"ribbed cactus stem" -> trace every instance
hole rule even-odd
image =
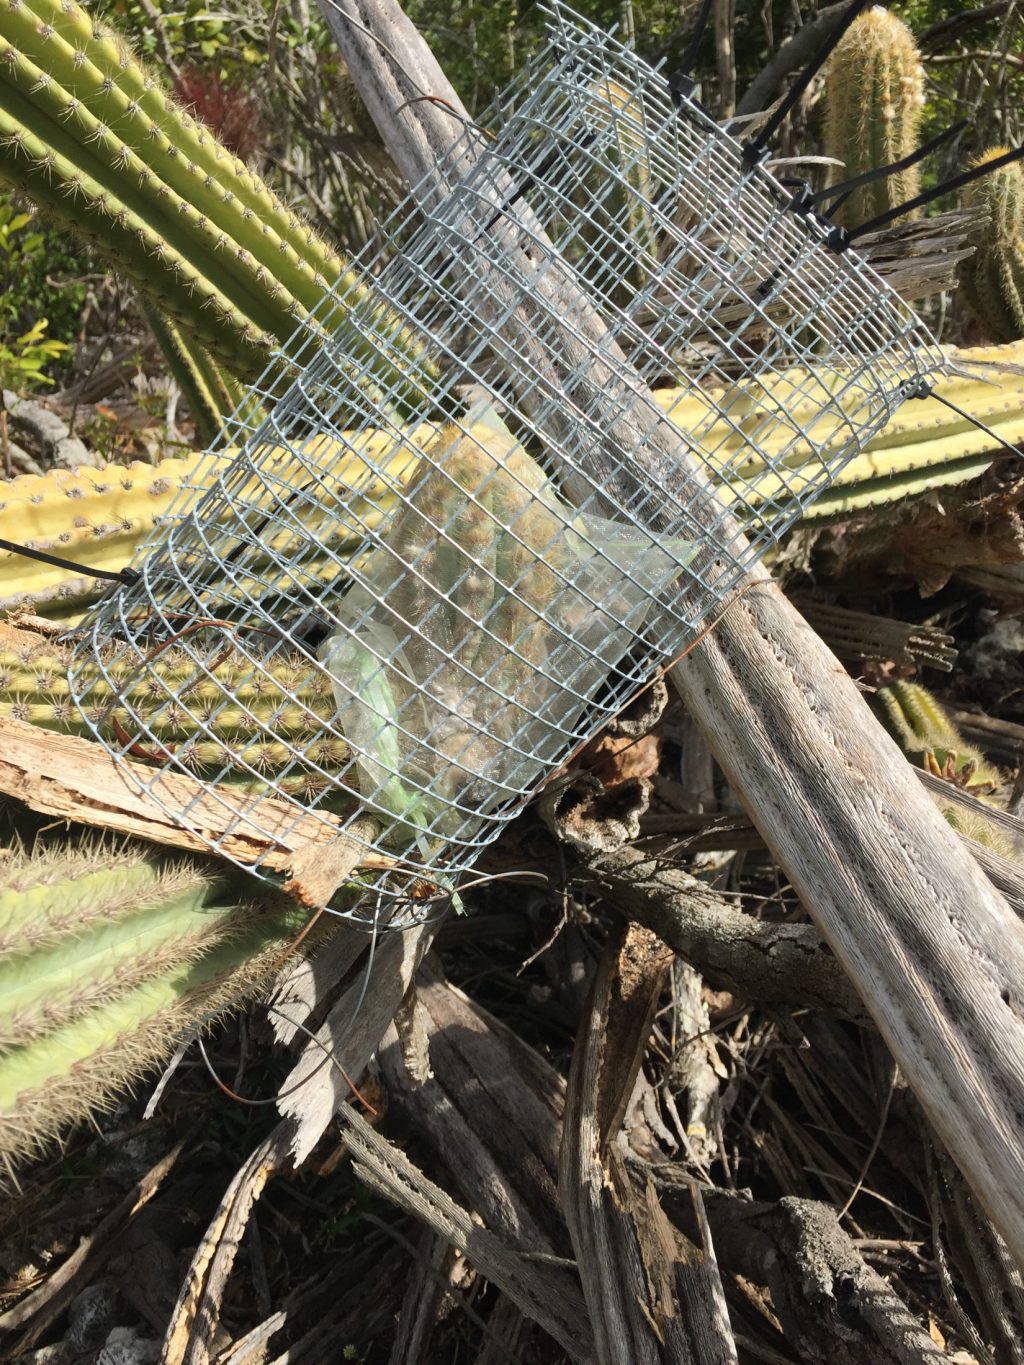
[[[73,0],[33,0],[25,7],[22,0],[15,0],[11,8],[24,7],[32,12],[41,26],[63,41],[71,52],[86,55],[92,71],[82,73],[82,86],[75,90],[82,97],[113,97],[106,87],[108,81],[164,135],[167,143],[160,150],[184,167],[193,166],[202,173],[203,189],[223,202],[228,190],[245,221],[258,223],[274,250],[280,250],[306,279],[320,283],[321,292],[335,284],[345,271],[344,260],[289,208],[280,201],[246,165],[226,149],[167,92],[142,65],[122,36],[95,20]],[[93,72],[98,72],[101,81],[97,87]]]
[[[971,238],[975,253],[961,263],[959,269],[960,286],[971,308],[991,339],[998,342],[1010,342],[1024,337],[1024,173],[1019,162],[1012,162],[970,183],[965,192],[965,205],[978,213],[979,220]],[[1006,153],[1006,147],[993,147],[973,164],[982,165]]]
[[[122,39],[91,19],[73,0],[0,0],[0,68],[7,78],[0,86],[0,138],[6,145],[0,161],[0,175],[57,214],[67,226],[84,233],[173,319],[196,328],[200,339],[218,359],[249,379],[261,371],[251,351],[267,352],[267,337],[298,352],[322,331],[321,311],[335,334],[346,333],[349,307],[374,302],[371,292],[346,263],[147,73]],[[387,314],[386,344],[372,349],[354,328],[345,335],[349,354],[366,363],[364,388],[381,381],[400,392],[417,392],[413,372],[421,361],[421,343],[399,318]],[[233,352],[208,326],[211,304],[242,342]],[[87,208],[80,221],[60,200],[66,191],[82,197]],[[329,313],[320,308],[332,288],[339,297]],[[110,234],[105,218],[118,229]]]
[[[212,351],[220,358],[255,375],[263,367],[270,354],[270,341],[205,274],[174,249],[156,228],[112,198],[99,183],[33,133],[26,122],[27,110],[0,80],[0,177],[24,190],[66,228],[91,235],[98,247],[117,258],[118,268],[184,324],[196,326]]]
[[[223,442],[225,424],[234,413],[235,419],[248,425],[259,425],[266,415],[256,394],[250,394],[184,330],[156,308],[143,303],[142,312],[185,399],[202,445],[209,450]]]
[[[331,732],[337,706],[326,677],[298,657],[273,658],[257,671],[245,656],[230,654],[220,661],[216,677],[196,682],[192,664],[173,647],[151,662],[145,675],[111,650],[101,668],[80,672],[78,685],[96,685],[99,699],[88,707],[88,721],[72,700],[66,675],[67,650],[44,643],[27,648],[0,648],[0,716],[66,733],[91,737],[94,727],[114,735],[116,723],[133,732],[145,726],[136,744],[138,758],[162,761],[168,751],[195,776],[262,793],[271,779],[282,791],[306,800],[321,796],[331,785],[338,786],[351,754],[344,740]],[[333,800],[335,807],[352,805],[353,800],[341,790]]]
[[[299,257],[294,247],[274,230],[269,220],[287,221],[287,214],[268,191],[255,193],[256,178],[152,83],[147,91],[144,70],[128,58],[128,66],[119,62],[115,71],[102,69],[89,55],[97,45],[94,37],[72,43],[39,15],[52,7],[37,4],[35,14],[23,3],[7,13],[4,27],[26,55],[37,53],[47,72],[105,128],[116,129],[118,138],[141,155],[157,178],[191,205],[197,213],[222,226],[234,242],[245,243],[257,261],[274,272],[270,282],[300,299],[307,309],[317,306],[326,286],[342,275],[342,261],[324,248],[319,269]],[[250,193],[238,194],[223,183],[229,170],[233,182]],[[193,155],[216,149],[204,167]],[[335,263],[334,279],[326,280],[321,269]],[[308,252],[310,243],[300,243]],[[103,43],[96,55],[102,57]]]
[[[22,476],[0,486],[0,537],[114,572],[127,565],[158,519],[167,513],[183,487],[206,488],[227,465],[229,454],[218,456],[204,454],[147,465]],[[810,519],[836,515],[969,480],[989,466],[994,440],[934,397],[904,404],[883,431],[836,475],[834,487],[825,491],[804,515]],[[811,425],[814,415],[806,369],[780,376],[767,393],[715,390],[706,396],[681,389],[658,389],[654,397],[679,426],[707,448],[710,460],[735,463],[750,425],[762,421],[766,409],[784,408],[787,420],[763,438],[764,456],[778,461],[795,428]],[[310,437],[301,448],[303,461],[360,491],[350,507],[366,528],[375,526],[394,503],[393,488],[407,477],[415,462],[411,447],[382,432],[368,437],[348,434],[360,455],[328,435]],[[942,379],[936,391],[993,428],[1006,447],[1024,443],[1024,345],[974,348],[956,354],[958,364],[986,366],[986,376],[956,375]],[[98,585],[70,571],[0,552],[0,610],[32,604],[76,607],[94,597]],[[780,479],[752,461],[742,465],[754,497],[778,495]],[[321,540],[337,554],[345,553],[336,510],[327,506]],[[326,582],[337,574],[336,563],[311,551],[303,571]],[[707,399],[728,404],[729,422],[717,419]],[[418,446],[430,439],[430,427],[409,433]],[[387,478],[370,477],[370,461],[382,465]],[[797,465],[806,453],[798,445],[786,458]],[[282,448],[282,461],[295,458]]]
[[[98,923],[128,915],[152,899],[171,898],[207,884],[210,877],[200,863],[183,863],[171,866],[150,855],[145,856],[140,845],[127,843],[105,847],[88,845],[21,855],[5,864],[0,892],[0,960],[41,951]]]
[[[877,698],[884,708],[891,730],[904,748],[917,750],[922,746],[949,748],[964,742],[936,698],[920,684],[898,681],[878,691]]]
[[[224,941],[239,922],[236,906],[209,906],[209,885],[200,885],[165,902],[146,905],[134,913],[98,921],[88,932],[78,929],[54,947],[0,962],[0,1051],[21,1046],[122,995],[137,984],[199,958],[212,945]]]
[[[239,1004],[242,999],[267,985],[279,966],[288,941],[301,925],[295,916],[265,911],[252,913],[248,928],[195,961],[182,963],[159,976],[131,987],[126,993],[0,1059],[0,1155],[14,1162],[30,1157],[75,1122],[108,1105],[167,1057],[182,1036]]]
[[[189,200],[154,172],[122,137],[119,122],[111,126],[96,117],[87,104],[0,36],[0,67],[7,83],[0,95],[9,112],[20,118],[25,128],[102,188],[118,206],[115,212],[126,211],[158,232],[170,249],[195,266],[201,262],[210,280],[254,326],[285,342],[307,314],[276,279],[259,280],[243,245],[231,239]]]
[[[924,75],[919,52],[908,27],[892,13],[876,5],[856,20],[834,50],[827,67],[824,87],[826,152],[841,161],[846,169],[834,172],[834,183],[895,162],[916,151],[924,90]],[[920,187],[919,172],[916,166],[855,190],[837,215],[840,221],[851,226],[868,220],[915,197]]]
[[[898,680],[877,692],[876,698],[888,728],[908,756],[929,769],[967,779],[972,786],[994,789],[1000,785],[1001,775],[995,767],[987,762],[979,750],[965,741],[937,699],[921,684]]]

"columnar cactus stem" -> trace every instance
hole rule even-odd
[[[259,905],[239,900],[240,879],[212,875],[213,865],[195,861],[170,865],[161,854],[138,844],[114,848],[41,848],[6,865],[0,896],[0,1157],[18,1162],[34,1154],[75,1121],[111,1102],[169,1054],[180,1038],[268,984],[302,921],[302,913],[269,898]]]
[[[207,487],[225,466],[229,455],[203,455],[157,464],[22,476],[0,486],[0,536],[100,569],[117,571],[130,561],[159,518],[167,513],[184,486]],[[994,441],[934,397],[907,403],[806,512],[807,520],[836,515],[969,480],[989,467]],[[699,395],[676,389],[658,389],[654,396],[681,428],[706,445],[713,458],[734,461],[747,422],[762,420],[769,405],[784,406],[788,421],[765,440],[766,454],[777,459],[792,430],[811,421],[806,371],[795,371],[758,398],[738,392],[729,397],[730,423],[712,424],[707,402]],[[962,365],[986,366],[987,377],[960,375],[942,380],[938,392],[984,421],[1007,447],[1024,442],[1024,346],[972,348],[954,357]],[[354,506],[364,526],[376,526],[394,499],[393,489],[414,467],[411,446],[382,432],[368,437],[350,437],[360,452],[387,470],[387,481],[369,478],[369,464],[329,436],[313,437],[303,445],[303,458],[361,493]],[[96,584],[68,570],[0,553],[0,566],[6,565],[6,588],[0,595],[0,610],[10,610],[27,603],[60,611],[79,609],[97,592]],[[742,468],[755,496],[771,496],[779,481],[752,462]],[[306,572],[333,575],[335,565],[312,557]],[[430,439],[430,427],[409,433],[417,447]],[[334,513],[326,508],[324,533]]]
[[[348,302],[367,293],[346,262],[268,190],[259,177],[229,152],[149,75],[118,36],[95,22],[72,0],[0,0],[0,177],[24,190],[72,229],[92,234],[95,244],[173,319],[190,329],[217,358],[243,378],[256,378],[276,345],[296,361],[325,328],[345,332]],[[409,372],[419,354],[419,343],[397,317],[389,331],[389,358],[368,351],[360,334],[345,335],[352,357],[368,360],[371,374],[403,394],[416,392]],[[340,295],[329,310],[322,306],[332,289]]]
[[[201,441],[208,450],[223,440],[225,423],[235,413],[237,421],[253,426],[261,424],[265,414],[258,397],[240,384],[179,326],[163,315],[159,309],[143,304],[143,314],[187,403]]]
[[[858,18],[837,46],[829,62],[825,76],[826,152],[842,161],[846,169],[835,173],[835,182],[893,163],[916,150],[923,97],[924,75],[919,52],[909,28],[893,14],[877,5]],[[837,215],[843,223],[856,226],[914,197],[920,189],[919,170],[914,167],[855,190]]]
[[[968,303],[991,339],[998,342],[1010,342],[1024,337],[1024,173],[1019,162],[1013,162],[970,183],[965,193],[965,205],[978,211],[980,220],[972,236],[975,253],[960,264],[959,279]],[[1006,153],[1006,147],[993,147],[973,164],[981,165]]]

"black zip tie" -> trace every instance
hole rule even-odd
[[[692,74],[711,12],[713,0],[703,0],[694,24],[693,31],[680,65],[668,78],[668,82],[673,102],[677,107],[692,96],[695,85]]]
[[[959,135],[968,125],[968,120],[963,120],[948,128],[912,153],[883,167],[873,169],[813,193],[812,202],[818,204],[838,196],[844,201],[849,194],[856,189],[910,168],[939,147]],[[839,208],[838,203],[825,211],[826,216],[830,216]]]
[[[128,567],[115,572],[99,569],[53,555],[47,552],[14,543],[0,538],[0,549],[4,550],[60,568],[72,570],[84,575],[108,581],[117,582],[127,586],[132,586],[140,581],[142,576],[138,570]]]
[[[1024,158],[1024,144],[1015,149],[962,173],[849,231],[848,236],[849,241],[879,229],[896,219],[931,202],[935,199],[1005,166]]]
[[[822,43],[766,124],[753,139],[744,144],[743,151],[744,162],[751,168],[759,163],[765,156],[767,143],[804,92],[858,15],[873,0],[853,0],[843,16]]]
[[[960,416],[994,440],[999,449],[1007,450],[1024,461],[1024,448],[1011,444],[979,419],[959,406],[936,390],[932,390],[929,395]]]

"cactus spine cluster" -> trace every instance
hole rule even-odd
[[[876,699],[883,722],[909,759],[926,770],[965,788],[987,805],[998,805],[993,796],[1003,785],[1003,774],[985,759],[980,750],[965,741],[937,699],[920,684],[899,680],[877,692]],[[981,814],[956,804],[939,803],[946,820],[962,834],[983,844],[1002,856],[1014,859],[1017,851],[1000,829]]]
[[[1019,162],[1012,162],[970,183],[965,192],[964,205],[978,211],[979,220],[971,238],[975,251],[959,265],[959,282],[968,302],[991,341],[1008,342],[1024,338],[1024,173]],[[984,153],[973,165],[980,166],[1005,154],[1008,149],[998,145]]]
[[[71,230],[81,232],[169,318],[189,330],[208,351],[244,381],[257,377],[275,346],[288,347],[300,322],[317,331],[315,312],[330,288],[354,300],[367,293],[344,260],[274,195],[262,180],[174,101],[116,33],[94,19],[73,0],[0,0],[0,179],[19,188]],[[418,354],[412,335],[396,322],[388,334],[394,362],[377,359],[377,377],[402,385],[402,361]],[[345,337],[354,358],[366,350],[356,333]],[[344,329],[345,311],[338,307],[332,315]]]
[[[42,846],[30,854],[19,852],[5,865],[0,888],[0,1157],[10,1162],[28,1158],[77,1120],[109,1103],[168,1055],[181,1037],[268,983],[290,938],[301,926],[301,912],[269,899],[249,905],[240,898],[241,877],[214,876],[212,862],[174,862],[138,843],[104,847]]]
[[[904,158],[916,149],[924,92],[924,75],[919,52],[908,27],[890,12],[877,5],[855,20],[832,54],[826,72],[824,93],[826,153],[841,160],[846,169],[835,171],[833,184]],[[839,221],[852,226],[870,219],[916,196],[920,187],[918,168],[914,167],[855,190],[836,216]]]

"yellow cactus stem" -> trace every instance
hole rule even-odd
[[[181,505],[184,489],[208,489],[236,452],[228,450],[145,465],[22,476],[0,485],[0,537],[39,548],[98,569],[116,572],[131,562],[156,525]],[[966,482],[989,466],[993,440],[933,397],[904,403],[887,426],[837,476],[834,485],[806,513],[812,519],[898,499],[947,484]],[[322,533],[336,551],[340,500],[347,498],[352,520],[378,526],[435,429],[425,423],[400,439],[387,431],[313,436],[292,449],[282,444],[267,466],[269,476],[286,476],[297,455],[314,473],[328,474],[338,490],[339,503],[324,509]],[[705,395],[678,388],[657,389],[653,397],[674,423],[704,449],[712,466],[735,466],[746,436],[757,436],[768,459],[781,456],[796,425],[810,418],[806,370],[780,376],[769,395],[719,389]],[[936,391],[993,428],[1005,447],[1024,443],[1024,343],[954,352],[952,361],[973,373],[943,378]],[[102,590],[97,580],[0,551],[0,574],[4,575],[0,612],[25,607],[77,611]],[[742,465],[742,478],[750,481],[754,498],[774,496],[781,481],[751,459]],[[334,576],[335,565],[313,557],[308,572]],[[256,477],[233,492],[241,499],[256,500]],[[710,402],[728,402],[729,422],[718,419]],[[799,464],[807,451],[795,446],[786,463]],[[784,403],[788,414],[784,422],[775,420]],[[838,419],[833,434],[842,434]]]
[[[840,160],[846,169],[835,172],[833,184],[888,165],[916,151],[924,96],[924,73],[919,52],[909,28],[889,11],[877,5],[856,19],[835,49],[826,68],[824,93],[827,154]],[[865,222],[917,196],[920,188],[919,168],[915,166],[856,189],[838,212],[838,219],[849,227]]]
[[[1012,162],[970,183],[965,192],[964,205],[977,211],[980,219],[971,236],[974,253],[958,266],[959,283],[968,303],[987,334],[995,341],[1009,342],[1024,337],[1024,173],[1019,162]],[[972,164],[979,167],[1008,153],[1008,147],[998,146],[988,150]]]

